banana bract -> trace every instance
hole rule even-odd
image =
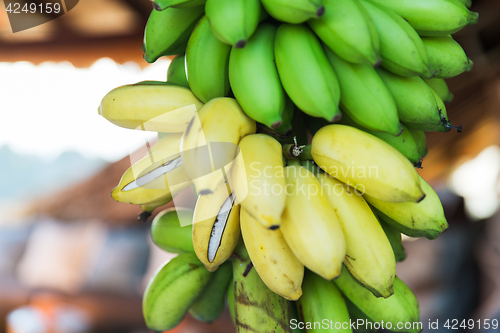
[[[153,220],[151,227],[151,236],[154,243],[163,250],[173,253],[180,253],[189,252],[194,253],[192,237],[192,228],[190,225],[182,227],[179,220],[179,214],[183,220],[184,219],[192,220],[193,212],[192,210],[170,208],[158,213]]]
[[[114,188],[111,194],[114,200],[139,205],[161,205],[171,200],[172,196],[189,186],[191,182],[183,167],[183,163],[180,157],[180,134],[175,134],[166,137],[158,141],[147,155],[127,169],[120,180],[119,184]]]
[[[322,189],[326,194],[339,219],[345,237],[346,247],[346,255],[344,263],[349,270],[361,284],[378,296],[388,298],[393,292],[393,285],[396,272],[396,262],[391,245],[376,217],[362,196],[353,189],[322,172],[318,177],[322,185]]]
[[[413,166],[404,155],[385,142],[371,135],[353,127],[342,125],[328,125],[320,129],[314,136],[311,145],[311,153],[316,163],[325,171],[335,178],[355,188],[359,191],[388,202],[420,202],[425,196],[420,186],[419,176]]]
[[[126,128],[147,131],[181,133],[185,131],[190,121],[194,115],[203,105],[189,89],[180,86],[159,84],[133,84],[119,87],[112,90],[103,98],[98,110],[99,114],[115,125]]]
[[[283,297],[289,300],[296,300],[300,298],[302,294],[301,286],[304,273],[304,267],[293,253],[286,242],[280,229],[275,230],[271,230],[263,226],[250,214],[245,209],[241,209],[240,216],[241,229],[244,242],[251,260],[260,277],[270,290]]]
[[[436,193],[432,188],[423,178],[419,177],[421,186],[426,196],[420,203],[390,203],[382,201],[366,193],[364,196],[369,203],[382,213],[381,218],[388,223],[405,234],[412,237],[424,237],[433,239],[448,228],[448,224],[445,217],[442,205],[439,198]]]
[[[240,141],[239,146],[242,158],[237,160],[231,172],[232,183],[238,200],[243,208],[244,208],[258,221],[267,228],[277,229],[281,223],[281,217],[287,200],[285,190],[286,182],[282,158],[282,147],[280,143],[268,135],[260,134],[253,134],[245,137]]]
[[[411,290],[396,276],[394,283],[394,294],[390,297],[385,299],[376,297],[369,291],[360,285],[349,273],[346,269],[343,269],[340,277],[334,281],[345,296],[365,314],[375,322],[381,323],[383,321],[387,328],[390,323],[391,327],[390,330],[395,332],[416,333],[421,331],[422,325],[419,321],[419,316],[420,312],[417,300]]]
[[[193,235],[193,244],[195,252],[199,259],[206,267],[210,271],[214,271],[230,257],[238,241],[240,232],[239,205],[234,205],[234,196],[230,193],[229,188],[224,182],[212,193],[199,196],[194,211],[192,231]]]
[[[339,275],[346,251],[346,244],[341,225],[328,199],[321,189],[321,184],[312,172],[301,166],[287,166],[285,170],[287,185],[285,189],[287,194],[286,207],[282,216],[282,223],[280,228],[288,244],[297,258],[310,270],[328,280],[333,279]]]
[[[195,254],[189,253],[184,253],[174,258],[158,269],[150,281],[144,293],[142,306],[144,318],[147,326],[150,330],[157,332],[166,331],[176,327],[181,321],[194,301],[200,296],[210,279],[212,274],[206,270]]]
[[[234,98],[215,98],[203,106],[198,113],[198,117],[194,117],[183,135],[181,143],[181,154],[187,173],[193,181],[199,194],[212,193],[224,180],[225,174],[229,172],[233,161],[239,154],[239,149],[237,145],[243,137],[256,132],[256,123],[244,113]]]

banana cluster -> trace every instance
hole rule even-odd
[[[427,152],[425,131],[462,131],[450,123],[445,106],[453,97],[444,80],[472,69],[472,62],[450,35],[477,21],[478,15],[468,10],[470,0],[154,0],[154,8],[146,25],[143,49],[146,62],[153,62],[162,56],[175,56],[168,69],[166,82],[146,81],[119,87],[106,94],[99,107],[99,114],[115,125],[131,129],[158,132],[158,140],[144,157],[128,169],[112,192],[114,200],[142,206],[140,217],[145,222],[153,210],[171,201],[180,192],[193,185],[198,199],[194,209],[165,209],[154,218],[150,232],[157,247],[179,255],[158,270],[144,293],[143,310],[146,324],[153,332],[173,329],[188,312],[199,321],[212,322],[220,315],[227,301],[237,332],[291,332],[294,323],[312,323],[330,319],[334,331],[351,331],[350,321],[362,320],[367,327],[382,328],[397,332],[419,332],[419,307],[413,292],[396,276],[396,262],[406,258],[401,236],[435,238],[449,227],[437,194],[416,172]],[[304,324],[307,333],[318,330]]]

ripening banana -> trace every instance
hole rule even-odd
[[[420,186],[419,177],[413,166],[404,155],[385,142],[365,132],[349,126],[332,124],[322,128],[314,135],[311,146],[311,152],[314,162],[333,177],[355,188],[359,191],[389,202],[420,202],[425,196]]]
[[[339,56],[347,61],[355,63],[364,63],[371,66],[381,63],[380,52],[379,54],[380,45],[377,31],[373,22],[365,9],[358,0],[345,0],[341,1],[331,0],[324,0],[325,13],[321,18],[310,20],[307,22],[314,32],[319,36],[321,40]]]
[[[234,189],[237,201],[258,221],[266,228],[276,229],[280,226],[282,214],[285,208],[287,197],[284,190],[286,183],[282,158],[282,147],[280,143],[273,138],[267,135],[258,133],[246,136],[240,141],[239,146],[242,158],[237,160],[231,171],[231,187]]]
[[[345,61],[338,56],[329,48],[325,46],[325,52],[337,76],[340,85],[341,93],[340,103],[342,110],[346,113],[357,123],[364,127],[376,132],[383,132],[398,136],[403,130],[398,117],[398,111],[394,99],[381,78],[379,76],[374,68],[366,64],[356,64]]]
[[[326,331],[333,332],[344,332],[352,333],[349,314],[343,295],[334,283],[323,278],[306,269],[304,276],[303,289],[303,295],[297,302],[297,308],[301,322],[308,323],[311,327],[306,326],[307,333],[317,333]],[[322,323],[321,327],[313,326],[312,323]],[[327,321],[325,324],[325,318]]]
[[[231,255],[238,241],[240,232],[240,206],[234,204],[234,197],[226,183],[222,183],[213,193],[199,196],[194,211],[192,231],[192,235],[194,250],[199,259],[210,272],[216,271]]]
[[[244,49],[232,47],[229,62],[229,78],[232,90],[235,96],[245,113],[253,119],[264,124],[270,128],[273,129],[281,125],[283,121],[283,114],[285,106],[285,94],[279,78],[274,59],[274,46],[275,36],[277,28],[273,25],[268,23],[262,23],[248,41]]]
[[[451,36],[438,36],[436,37],[422,37],[422,40],[425,44],[431,65],[436,72],[434,77],[439,78],[450,78],[471,70],[473,66],[473,62],[468,58],[463,49]]]
[[[375,136],[394,147],[414,164],[419,163],[421,158],[418,149],[417,145],[412,135],[407,127],[402,123],[403,130],[400,135],[394,136],[388,133],[381,133],[368,130],[360,126],[355,122],[351,119],[345,113],[339,123],[344,125],[348,125],[357,128]]]
[[[347,269],[343,269],[340,277],[334,281],[345,296],[365,314],[375,322],[379,323],[384,322],[384,328],[391,326],[390,330],[395,332],[416,333],[420,332],[422,329],[419,319],[420,313],[417,299],[409,288],[396,276],[394,283],[394,294],[388,298],[377,298],[369,291],[360,285],[350,274]],[[400,325],[398,330],[398,324]]]
[[[235,99],[231,98],[217,98],[204,105],[190,123],[181,140],[181,155],[188,174],[193,181],[199,194],[212,193],[220,184],[224,182],[224,178],[231,168],[232,162],[237,157],[238,151],[237,145],[243,137],[256,132],[256,123],[243,112]]]
[[[335,121],[340,119],[341,115],[339,108],[340,92],[339,84],[333,68],[331,67],[318,39],[307,25],[281,24],[276,32],[275,45],[275,52],[276,64],[281,81],[286,92],[291,99],[304,113],[316,117],[322,117],[329,121]]]
[[[206,0],[153,0],[153,5],[155,9],[160,11],[166,9],[170,7],[177,8],[188,8],[200,6],[204,4],[205,4]]]
[[[382,201],[373,197],[367,193],[363,195],[368,202],[383,214],[379,215],[383,220],[402,232],[407,235],[413,237],[425,237],[429,239],[434,239],[448,228],[448,224],[445,217],[442,205],[438,196],[432,188],[423,178],[419,176],[420,180],[420,184],[426,196],[421,202],[417,203],[406,202],[404,203],[391,203]],[[388,217],[391,219],[385,219],[383,215]]]
[[[213,32],[221,42],[234,46],[236,48],[243,48],[258,26],[263,9],[259,0],[207,0],[205,7],[206,15],[210,23],[210,26]]]
[[[202,102],[206,103],[214,98],[227,96],[230,89],[228,72],[229,58],[231,47],[223,43],[215,36],[210,28],[207,16],[204,16],[198,23],[194,29],[189,39],[186,50],[186,69],[188,82],[190,87],[193,92]]]
[[[404,76],[412,76],[417,75],[430,78],[433,74],[425,46],[419,36],[411,26],[401,17],[392,11],[380,5],[368,0],[360,0],[372,19],[378,32],[380,43],[380,54],[382,58],[382,66],[387,69],[396,74]]]
[[[167,72],[167,81],[176,85],[185,87],[189,89],[189,86],[186,75],[185,62],[185,55],[177,55],[170,63]]]
[[[321,189],[321,184],[312,172],[299,165],[285,167],[285,171],[287,183],[285,189],[287,196],[287,202],[282,218],[281,230],[286,241],[295,255],[305,267],[328,280],[336,278],[340,273],[346,250],[345,238],[339,221],[329,200]]]
[[[382,227],[391,245],[395,258],[397,262],[402,261],[406,258],[406,254],[405,249],[402,243],[402,239],[401,232],[392,226],[383,221],[384,220],[379,219],[380,224]]]
[[[444,103],[450,103],[453,99],[454,96],[450,91],[447,84],[444,79],[440,78],[424,79],[426,78],[422,79],[431,87],[438,96],[442,99]]]
[[[240,212],[240,220],[242,236],[247,250],[253,265],[257,271],[260,277],[270,290],[288,300],[296,300],[300,298],[302,294],[301,286],[304,274],[304,267],[293,253],[286,242],[280,229],[272,230],[266,228],[250,214],[243,207]]]
[[[147,205],[164,204],[172,199],[173,196],[190,185],[191,181],[185,171],[180,155],[180,134],[175,134],[160,140],[153,146],[148,154],[125,171],[121,178],[119,183],[112,191],[111,195],[116,201],[138,205]]]
[[[243,246],[238,252],[238,256],[233,256],[233,272],[234,312],[236,331],[240,333],[261,332],[290,333],[289,323],[290,319],[289,301],[280,296],[272,291],[264,284],[249,258],[246,251]]]
[[[187,45],[188,39],[196,24],[203,15],[204,11],[203,7],[195,7],[182,9],[170,8],[160,11],[154,9],[150,15],[145,28],[143,48],[144,54],[144,59],[149,63],[155,62],[159,57],[180,54],[184,53]]]
[[[324,173],[319,173],[318,177],[323,191],[328,198],[340,222],[345,237],[346,247],[346,256],[343,262],[349,270],[359,282],[377,296],[386,298],[392,295],[394,279],[396,272],[396,263],[393,251],[389,241],[372,210],[360,194],[348,186]]]
[[[274,18],[280,21],[295,24],[303,23],[310,19],[319,18],[325,13],[325,8],[323,5],[323,0],[261,0],[266,11]]]
[[[399,116],[399,119],[409,127],[420,127],[421,130],[446,132],[450,129],[444,125],[449,123],[446,117],[447,113],[444,104],[437,94],[424,82],[422,78],[416,76],[410,77],[403,77],[392,73],[379,67],[377,71],[391,93],[396,103]]]
[[[194,253],[192,237],[192,229],[191,225],[181,226],[180,220],[187,220],[192,221],[193,211],[191,210],[179,208],[169,208],[158,213],[153,220],[151,227],[151,237],[153,242],[160,248],[171,253],[180,253],[189,252]]]
[[[135,129],[147,131],[179,133],[184,132],[188,124],[194,115],[203,105],[189,89],[169,84],[147,84],[142,83],[121,86],[114,89],[107,93],[102,100],[98,109],[99,114],[115,125],[130,129]]]
[[[193,253],[183,253],[169,261],[156,271],[154,275],[149,282],[144,293],[142,305],[143,313],[146,324],[149,329],[155,332],[167,331],[177,326],[183,318],[191,305],[201,294],[211,278],[212,274],[206,270],[202,264]]]
[[[420,0],[416,1],[412,0],[373,0],[382,5],[386,6],[400,15],[422,36],[440,36],[452,34],[460,30],[467,25],[475,24],[478,19],[478,13],[472,12],[467,9],[463,2],[468,0]]]
[[[228,261],[219,267],[217,271],[213,273],[211,278],[201,295],[196,299],[189,309],[189,314],[199,321],[210,323],[217,319],[221,314],[225,306],[225,296],[229,283],[232,282],[232,263]]]
[[[419,130],[411,128],[408,128],[408,129],[412,136],[416,144],[420,157],[421,160],[423,158],[427,155],[428,151],[426,141],[426,135],[424,131]]]

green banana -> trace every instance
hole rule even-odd
[[[396,103],[400,120],[409,127],[413,127],[417,126],[427,131],[437,131],[446,132],[450,130],[447,126],[448,122],[446,118],[446,108],[439,97],[421,78],[416,76],[410,77],[403,77],[392,73],[379,67],[377,71],[391,93]]]
[[[185,55],[178,55],[173,59],[169,65],[167,72],[167,82],[180,86],[184,87],[189,88],[189,86],[186,75],[185,62]]]
[[[420,0],[416,1],[412,0],[373,0],[380,4],[389,8],[404,18],[417,32],[420,36],[439,36],[452,34],[460,30],[465,26],[476,23],[478,19],[478,13],[472,12],[467,9],[463,2],[467,3],[469,0]]]
[[[419,308],[417,299],[409,288],[396,276],[394,286],[394,294],[390,297],[385,299],[376,297],[369,291],[363,287],[353,278],[344,266],[341,276],[334,281],[344,295],[366,315],[373,321],[380,324],[383,322],[385,328],[395,332],[416,333],[422,331],[422,323],[419,322]]]
[[[146,324],[149,329],[155,332],[167,331],[177,326],[181,321],[194,301],[199,297],[208,283],[212,275],[197,258],[194,253],[183,253],[172,259],[157,270],[149,282],[144,293],[142,305],[143,313]]]
[[[210,23],[210,26],[215,36],[222,42],[233,46],[236,48],[243,48],[258,26],[263,9],[260,0],[207,0],[205,7],[206,15]]]
[[[343,114],[340,124],[347,125],[357,128],[375,136],[389,144],[395,148],[411,161],[411,162],[415,164],[419,162],[421,158],[418,149],[417,145],[409,129],[403,124],[401,124],[403,130],[400,135],[394,136],[388,133],[381,133],[368,130],[363,128],[351,119],[347,114]]]
[[[277,333],[286,332],[290,333],[291,331],[289,324],[290,318],[289,302],[269,289],[260,278],[257,272],[253,267],[248,255],[241,242],[238,246],[238,256],[233,256],[234,301],[235,305],[235,319],[236,331],[240,333],[253,332],[273,332]]]
[[[428,79],[423,78],[423,79],[436,93],[443,101],[445,103],[450,103],[453,99],[454,96],[450,91],[444,79],[440,78],[436,78]]]
[[[380,54],[382,58],[382,66],[394,73],[403,76],[412,76],[417,75],[431,78],[433,74],[430,64],[425,46],[419,36],[411,26],[401,17],[392,11],[378,4],[368,0],[360,0],[373,21],[378,33],[380,42]]]
[[[186,130],[188,124],[195,114],[203,105],[189,89],[170,84],[168,82],[160,83],[156,81],[153,84],[141,82],[136,84],[126,85],[115,88],[106,94],[102,100],[98,110],[99,114],[115,125],[126,128],[147,131],[181,133]]]
[[[235,324],[236,326],[235,315],[235,307],[234,288],[234,280],[235,279],[231,278],[227,286],[226,291],[226,296],[228,307],[229,312],[234,326]]]
[[[325,13],[325,8],[323,5],[323,0],[261,0],[262,4],[267,12],[274,18],[280,21],[295,24],[303,23],[310,19],[319,18]]]
[[[434,239],[448,228],[448,224],[445,217],[442,205],[436,193],[428,183],[421,177],[419,177],[422,189],[426,196],[421,202],[417,203],[403,202],[405,203],[391,203],[382,201],[364,193],[365,199],[378,210],[377,214],[380,218],[394,227],[403,233],[411,237],[425,237],[429,239]]]
[[[179,209],[169,208],[158,213],[153,220],[151,227],[151,238],[156,245],[167,252],[176,253],[182,253],[187,252],[194,253],[192,238],[192,229],[190,225],[182,227],[179,220],[180,215],[181,219],[192,220],[193,212],[192,210],[177,208]]]
[[[458,0],[461,2],[467,7],[470,8],[472,4],[472,0]]]
[[[360,125],[373,131],[389,133],[395,136],[400,135],[403,130],[398,117],[398,111],[394,99],[384,83],[375,70],[370,65],[349,63],[338,56],[329,48],[325,46],[325,53],[337,76],[340,85],[341,93],[340,103],[341,109]]]
[[[274,60],[274,43],[277,28],[273,24],[263,23],[258,28],[254,34],[248,41],[246,47],[242,49],[233,47],[231,51],[229,62],[229,78],[232,90],[235,96],[245,113],[253,119],[264,124],[270,128],[273,129],[281,125],[283,121],[282,117],[285,106],[285,94],[280,81]]]
[[[291,330],[292,328],[291,333],[305,333],[304,329],[300,328],[299,327],[298,322],[300,321],[300,317],[297,308],[297,302],[293,301],[291,302],[290,303],[290,318],[291,318],[290,322]]]
[[[427,155],[428,151],[426,141],[426,136],[424,131],[419,130],[411,128],[408,128],[408,129],[412,136],[416,144],[420,157],[420,159],[422,159]]]
[[[144,54],[144,59],[149,63],[155,62],[159,57],[179,54],[184,53],[189,38],[198,20],[202,17],[204,12],[203,7],[195,7],[183,9],[169,8],[162,11],[153,10],[150,15],[145,28],[143,48]]]
[[[305,328],[308,333],[322,332],[325,330],[332,332],[353,332],[350,328],[350,319],[347,307],[342,294],[336,285],[332,282],[328,281],[306,269],[304,276],[304,281],[302,286],[303,290],[303,295],[297,302],[297,309],[302,322],[306,323]],[[311,324],[317,322],[322,323],[321,327],[314,326]]]
[[[473,66],[473,62],[469,59],[460,45],[450,36],[437,36],[435,37],[422,37],[422,40],[425,44],[431,65],[436,72],[434,77],[439,78],[450,78],[471,70]]]
[[[285,93],[285,105],[282,116],[282,124],[277,127],[273,129],[267,128],[269,129],[268,133],[275,136],[278,136],[278,138],[286,138],[290,137],[293,130],[292,122],[294,114],[295,108],[294,104],[289,97]]]
[[[380,330],[373,328],[374,324],[372,320],[357,307],[347,298],[345,298],[345,302],[348,309],[351,320],[360,324],[355,326],[354,332],[359,333],[376,333]]]
[[[282,24],[276,32],[275,47],[276,64],[281,81],[286,92],[293,102],[305,113],[315,117],[322,117],[329,121],[335,121],[340,119],[341,115],[339,108],[340,88],[335,72],[329,63],[319,41],[312,31],[305,25]]]
[[[406,258],[406,253],[402,241],[401,232],[395,228],[383,221],[383,220],[379,219],[379,222],[383,229],[390,243],[394,253],[397,262],[402,261]]]
[[[321,40],[339,56],[347,61],[355,63],[364,63],[368,65],[373,66],[381,62],[379,50],[380,46],[378,35],[374,24],[367,12],[358,0],[345,0],[341,1],[331,0],[324,0],[325,13],[320,19],[312,19],[307,22],[314,32],[319,36]]]
[[[166,9],[170,7],[177,8],[188,8],[201,6],[205,4],[206,0],[153,0],[153,5],[156,10],[161,11]]]
[[[205,289],[201,295],[195,301],[190,307],[188,312],[197,320],[210,323],[217,319],[221,314],[225,305],[225,292],[226,294],[228,284],[232,281],[232,262],[227,262],[222,265],[219,268],[212,276]]]
[[[214,98],[227,96],[230,89],[228,72],[229,58],[231,47],[219,41],[210,28],[207,16],[204,16],[197,24],[192,33],[187,44],[186,53],[186,66],[187,78],[192,91],[202,102],[206,103]]]

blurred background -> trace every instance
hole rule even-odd
[[[120,85],[146,80],[164,80],[170,59],[164,58],[149,66],[142,58],[141,47],[144,27],[153,5],[147,0],[82,0],[72,11],[45,24],[13,34],[4,6],[0,3],[0,157],[0,333],[88,333],[95,332],[146,333],[141,311],[141,295],[150,276],[165,261],[174,256],[153,246],[149,234],[149,225],[137,222],[138,207],[113,201],[109,194],[131,162],[129,156],[156,135],[123,129],[111,124],[96,113],[102,97],[110,90]],[[426,328],[429,320],[444,322],[448,319],[500,319],[500,215],[499,210],[500,176],[500,0],[474,0],[471,10],[480,12],[479,24],[465,28],[454,36],[475,64],[473,70],[447,81],[456,98],[447,106],[451,122],[464,125],[464,132],[428,133],[429,152],[419,172],[436,190],[442,199],[450,228],[435,241],[404,239],[408,259],[398,264],[398,274],[415,292],[421,306],[421,320]],[[174,332],[235,332],[227,311],[212,325],[198,323],[188,316]]]

